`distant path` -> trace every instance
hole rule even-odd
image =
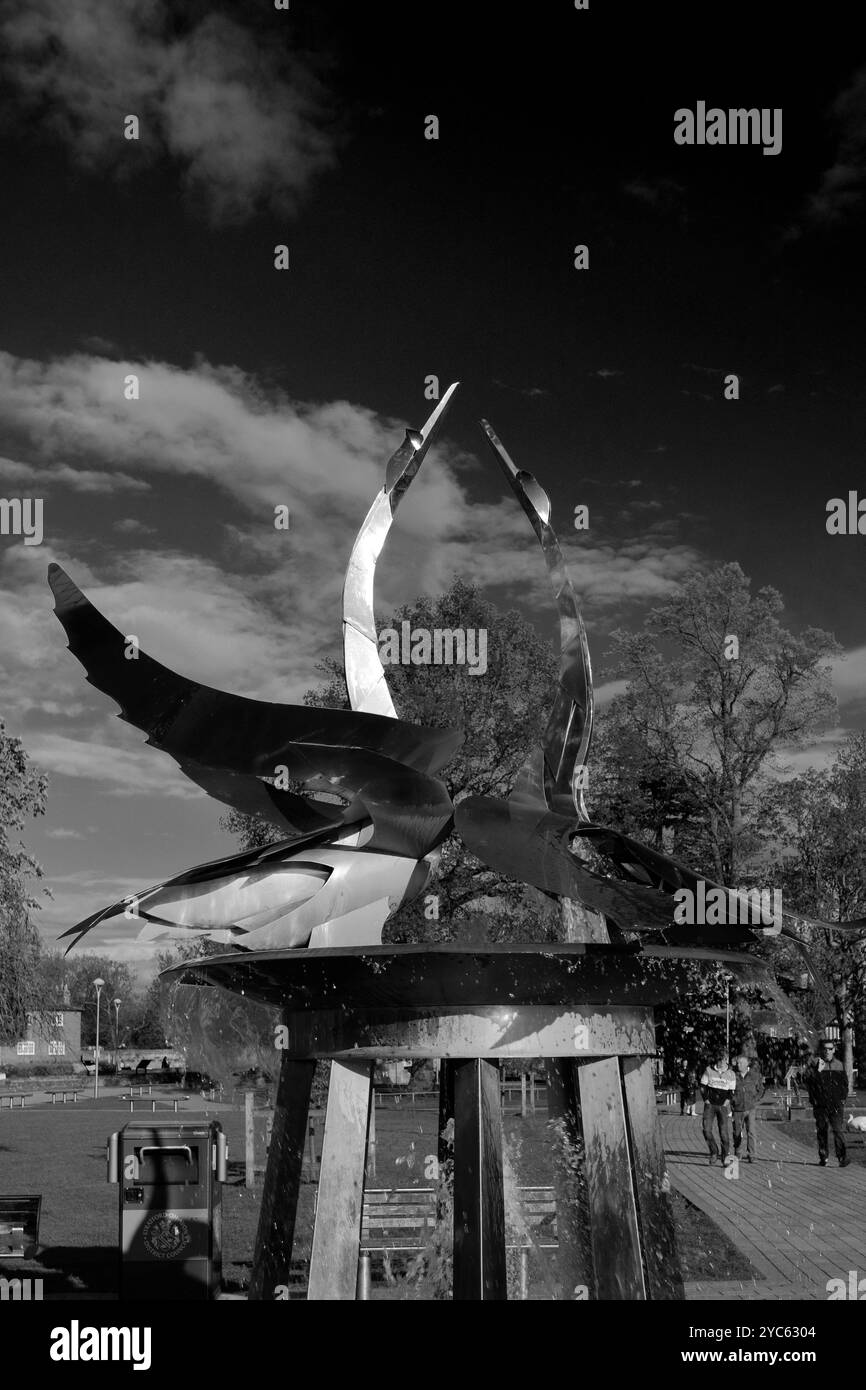
[[[827,1299],[826,1282],[833,1277],[847,1280],[850,1269],[858,1270],[860,1279],[866,1277],[866,1167],[856,1163],[840,1170],[832,1156],[826,1169],[818,1165],[817,1152],[781,1134],[777,1122],[758,1121],[758,1156],[752,1165],[740,1163],[738,1180],[725,1179],[720,1166],[710,1166],[699,1119],[662,1114],[661,1123],[671,1184],[692,1204],[708,1214],[725,1235],[750,1261],[758,1276],[752,1284],[703,1282],[687,1285],[688,1299]]]

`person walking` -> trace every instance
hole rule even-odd
[[[694,1117],[696,1113],[695,1108],[697,1097],[697,1072],[695,1066],[689,1065],[681,1077],[681,1116],[686,1115]]]
[[[805,1082],[815,1121],[820,1166],[827,1166],[829,1150],[827,1129],[832,1128],[834,1139],[835,1154],[841,1168],[849,1165],[843,1133],[844,1103],[848,1093],[848,1077],[844,1065],[835,1057],[835,1043],[827,1039],[821,1039],[815,1056],[806,1069]]]
[[[732,1103],[733,1147],[735,1156],[739,1155],[744,1131],[746,1135],[746,1150],[745,1161],[751,1164],[756,1154],[755,1110],[765,1091],[763,1076],[757,1059],[742,1054],[736,1059],[735,1090]]]
[[[719,1145],[716,1140],[715,1131],[718,1127],[721,1149],[721,1163],[726,1165],[731,1156],[732,1140],[732,1123],[731,1119],[732,1101],[736,1087],[735,1073],[730,1069],[727,1053],[721,1048],[713,1064],[708,1065],[701,1077],[700,1084],[704,1105],[702,1121],[702,1131],[709,1148],[709,1161],[712,1166],[719,1161]]]

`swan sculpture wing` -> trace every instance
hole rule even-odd
[[[591,742],[593,719],[593,692],[591,662],[586,632],[559,542],[550,522],[551,506],[548,496],[532,474],[517,468],[488,421],[481,421],[482,428],[498,462],[532,526],[541,546],[558,611],[560,630],[560,662],[558,683],[553,706],[543,738],[541,755],[534,749],[519,775],[513,794],[516,800],[528,800],[565,813],[576,812],[581,821],[588,822],[580,770],[585,766]]]
[[[50,566],[49,580],[71,650],[84,666],[89,682],[118,702],[121,717],[143,731],[151,745],[170,754],[189,778],[213,797],[248,814],[258,814],[291,834],[276,844],[198,866],[95,913],[62,935],[78,939],[98,924],[118,915],[140,922],[142,937],[200,935],[248,948],[335,944],[331,938],[351,919],[358,918],[357,932],[369,933],[374,918],[380,928],[391,909],[421,891],[430,874],[429,856],[452,829],[452,806],[445,786],[432,774],[450,760],[462,740],[459,731],[425,728],[397,720],[377,652],[372,608],[375,566],[397,507],[417,472],[456,390],[451,386],[421,431],[410,431],[388,464],[385,482],[355,540],[344,590],[344,646],[351,711],[271,704],[215,690],[175,673],[136,648],[130,660],[130,641],[102,615],[58,565]]]
[[[375,499],[357,535],[347,568],[343,592],[343,639],[345,675],[351,709],[396,718],[396,713],[378,651],[373,599],[376,564],[383,548],[398,506],[418,471],[460,383],[452,383],[420,431],[407,430],[405,439],[388,463],[384,486]]]

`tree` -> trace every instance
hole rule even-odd
[[[125,1043],[136,1048],[156,1048],[161,1049],[166,1045],[167,1033],[162,988],[159,981],[156,977],[142,996],[132,1001],[132,1008],[128,1010],[125,1025],[122,1032]]]
[[[156,977],[150,986],[149,995],[158,1009],[166,1038],[186,1056],[187,1067],[203,1071],[216,1080],[251,1069],[265,1072],[270,1078],[276,1071],[278,1058],[276,1029],[281,1017],[277,1009],[251,1001],[240,994],[220,988],[165,982]],[[198,938],[161,953],[157,958],[159,971],[193,958],[224,953],[226,947]]]
[[[423,597],[399,609],[384,626],[401,631],[401,622],[408,621],[413,629],[473,629],[487,633],[487,673],[474,675],[467,665],[389,665],[388,682],[400,718],[430,726],[459,728],[464,735],[461,749],[439,774],[455,803],[469,794],[507,795],[530,747],[539,742],[557,676],[557,663],[552,648],[517,611],[502,612],[484,598],[477,587],[458,577],[438,599]],[[468,853],[455,833],[441,847],[439,862],[426,892],[389,918],[384,934],[391,941],[444,941],[456,939],[557,939],[557,914],[549,898],[492,871]],[[348,708],[342,664],[330,658],[322,664],[323,682],[304,696],[308,706]],[[280,839],[280,831],[266,822],[230,812],[220,824],[239,837],[243,849]]]
[[[792,851],[781,860],[782,889],[790,909],[833,921],[866,918],[866,733],[851,734],[828,771],[809,770],[801,776],[777,786],[768,805],[774,814],[772,823],[777,834]],[[831,932],[803,927],[799,930],[824,978],[831,982],[836,1017],[842,1030],[844,1061],[853,1085],[853,1023],[858,1016],[861,1057],[866,1025],[866,931]]]
[[[777,755],[823,727],[834,707],[826,661],[840,649],[830,634],[812,627],[795,636],[780,624],[783,601],[778,591],[767,587],[752,595],[749,580],[735,562],[690,579],[680,592],[649,613],[642,634],[614,633],[615,673],[628,679],[627,692],[614,701],[606,721],[612,736],[601,786],[609,804],[637,830],[640,821],[657,843],[666,836],[671,850],[726,886],[741,886],[752,860],[769,838],[762,828],[762,804]],[[618,762],[618,748],[626,731],[625,758]]]
[[[100,1045],[116,1045],[119,1040],[115,1038],[115,1012],[111,1005],[112,999],[121,998],[122,1031],[125,1036],[131,1025],[137,1005],[136,1000],[138,989],[132,972],[128,966],[107,956],[87,954],[66,956],[57,951],[43,955],[40,965],[43,995],[49,1004],[62,1004],[67,997],[71,1003],[82,1008],[81,1039],[83,1045],[93,1046],[96,1039],[97,994],[92,981],[100,977],[106,982],[101,991],[100,1014]]]
[[[12,1040],[23,1035],[28,1012],[42,1009],[38,967],[41,948],[40,938],[30,915],[41,906],[29,889],[29,880],[42,878],[42,868],[16,835],[29,818],[45,814],[47,778],[34,769],[20,740],[7,735],[4,722],[0,721],[0,1039]]]

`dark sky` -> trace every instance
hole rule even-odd
[[[90,828],[104,886],[135,871],[129,831],[99,836],[107,799],[115,820],[119,793],[83,770],[74,747],[139,747],[82,679],[51,620],[42,564],[59,557],[119,623],[132,604],[149,639],[194,675],[253,694],[296,698],[322,651],[334,649],[339,612],[317,622],[310,603],[279,650],[280,696],[267,642],[283,592],[310,586],[303,536],[338,578],[371,481],[400,437],[392,422],[422,423],[424,376],[462,380],[440,461],[427,464],[431,524],[394,541],[393,598],[412,596],[398,581],[437,585],[462,566],[502,598],[534,606],[510,565],[511,506],[482,448],[477,418],[488,415],[514,457],[547,485],[564,538],[575,503],[589,503],[592,530],[573,563],[602,680],[606,632],[634,620],[691,569],[737,559],[754,581],[783,591],[789,624],[830,627],[850,654],[837,679],[841,729],[866,723],[865,538],[826,535],[827,500],[865,486],[864,446],[864,188],[866,184],[866,52],[851,39],[851,8],[828,4],[795,17],[787,5],[615,5],[390,4],[179,4],[44,0],[26,9],[0,3],[3,49],[0,443],[2,495],[22,495],[24,477],[40,484],[50,522],[40,548],[0,540],[0,597],[7,607],[1,715],[54,770],[56,830]],[[177,794],[167,810],[154,785],[123,802],[140,838],[157,823],[180,847],[167,865],[157,844],[132,885],[213,853],[216,810]],[[782,109],[782,150],[774,157],[753,146],[681,147],[674,142],[674,111],[697,105]],[[256,511],[273,499],[280,422],[299,427],[288,453],[291,501],[307,524],[279,560]],[[81,870],[82,845],[61,834],[38,845],[61,887],[56,923],[94,898]],[[105,384],[140,365],[147,410],[121,419]],[[117,137],[128,111],[143,119],[138,144]],[[71,713],[46,692],[60,683],[82,705]],[[290,246],[290,272],[273,270],[273,246]],[[726,374],[739,375],[740,400],[722,399]],[[589,270],[573,268],[575,244],[589,246]],[[209,631],[210,646],[199,653],[183,633]],[[439,116],[439,141],[424,140],[426,115]],[[425,559],[406,568],[413,533]],[[37,636],[25,639],[24,613],[36,613]],[[245,661],[226,656],[239,632]]]

